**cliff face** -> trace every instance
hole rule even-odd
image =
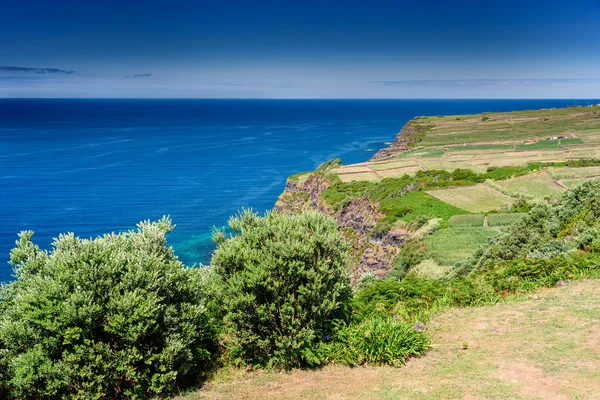
[[[390,146],[380,150],[373,155],[370,161],[381,159],[405,151],[410,150],[416,143],[422,139],[422,138],[431,127],[426,125],[419,124],[416,120],[412,120],[405,124],[405,125],[396,137],[394,141]]]
[[[318,210],[336,219],[342,234],[352,245],[351,260],[351,280],[355,283],[362,273],[372,272],[379,278],[384,278],[391,269],[403,243],[411,237],[411,233],[402,228],[396,227],[387,232],[372,236],[373,227],[385,216],[381,211],[378,204],[365,197],[355,199],[346,204],[336,211],[322,199],[322,193],[335,183],[334,179],[327,173],[333,168],[340,165],[334,162],[325,163],[305,179],[291,178],[287,180],[285,190],[280,196],[274,208],[275,211],[292,214],[308,210]],[[406,124],[390,146],[377,152],[372,159],[383,158],[412,148],[423,136],[429,127],[421,125],[414,121],[410,121]]]
[[[318,210],[336,219],[343,235],[352,245],[351,260],[351,279],[355,283],[362,273],[372,272],[381,279],[393,268],[393,263],[399,252],[398,245],[404,242],[409,235],[394,229],[376,240],[370,237],[370,233],[379,220],[384,217],[379,211],[379,206],[365,197],[353,200],[336,212],[321,199],[322,193],[334,182],[324,174],[313,173],[302,183],[296,180],[288,179],[285,190],[280,196],[274,208],[275,211],[292,214],[308,210]]]

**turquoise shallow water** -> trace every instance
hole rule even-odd
[[[166,214],[171,215],[177,227],[168,240],[186,264],[208,263],[212,249],[211,227],[224,225],[230,215],[246,206],[261,212],[271,208],[284,187],[286,177],[293,173],[313,169],[322,162],[340,156],[345,164],[366,160],[387,141],[392,141],[405,122],[416,115],[435,115],[564,106],[574,104],[589,104],[587,100],[190,100],[34,100],[0,99],[0,281],[11,280],[11,269],[5,262],[20,230],[33,229],[35,242],[48,249],[53,238],[62,232],[72,231],[82,237],[92,237],[104,233],[132,228],[140,220],[157,219]]]

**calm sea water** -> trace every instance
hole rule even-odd
[[[340,156],[345,164],[366,160],[387,141],[392,141],[406,121],[417,115],[435,115],[567,106],[573,104],[589,104],[588,100],[239,100],[35,100],[0,99],[0,281],[11,280],[11,269],[6,261],[19,231],[29,229],[35,230],[34,241],[46,249],[59,233],[71,231],[82,237],[93,237],[104,233],[132,228],[138,221],[170,215],[177,226],[168,239],[181,259],[187,264],[208,263],[213,247],[210,239],[212,227],[226,224],[228,217],[245,206],[261,212],[271,208],[284,187],[286,176],[297,172],[314,169],[320,162]]]

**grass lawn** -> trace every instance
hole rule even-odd
[[[530,174],[512,179],[501,181],[496,181],[495,185],[499,186],[505,193],[515,196],[520,195],[538,200],[548,197],[558,197],[563,193],[564,189],[557,185],[553,180],[545,171],[541,173]]]
[[[431,236],[427,237],[425,241],[433,255],[434,259],[441,265],[452,265],[469,257],[478,246],[487,242],[487,238],[497,235],[498,231],[483,227],[466,227],[441,229],[437,231]]]
[[[434,190],[427,192],[438,199],[473,213],[483,212],[500,209],[513,203],[514,199],[495,190],[484,184],[479,184],[474,186],[454,188],[448,189]]]
[[[598,399],[600,391],[600,333],[597,328],[600,317],[600,281],[589,280],[584,282],[574,282],[557,289],[543,289],[518,302],[501,303],[493,306],[448,310],[431,321],[427,327],[432,336],[432,348],[423,358],[411,360],[403,367],[354,367],[332,366],[321,369],[286,372],[250,372],[235,370],[218,372],[202,390],[182,396],[177,400],[214,399],[270,400],[275,399],[413,399],[422,400],[445,399]],[[469,347],[463,351],[463,342]]]

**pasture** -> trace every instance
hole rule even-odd
[[[526,214],[520,213],[511,213],[507,214],[491,214],[487,216],[487,223],[488,227],[502,227],[510,225],[521,218]]]
[[[562,179],[583,178],[599,176],[600,178],[600,166],[592,166],[590,167],[582,167],[578,168],[564,167],[555,168],[557,167],[551,167],[547,170],[551,176],[556,179]]]
[[[469,257],[478,246],[487,243],[488,238],[494,236],[498,233],[496,230],[490,229],[482,226],[480,227],[461,227],[440,229],[430,236],[424,239],[435,261],[441,265],[450,266]]]
[[[600,176],[596,177],[581,178],[575,179],[567,179],[561,180],[561,183],[568,188],[571,189],[584,183],[591,180],[600,179]]]
[[[440,200],[462,209],[466,210],[473,213],[478,213],[502,209],[511,205],[515,199],[497,191],[485,184],[479,184],[474,186],[460,187],[447,189],[431,190],[427,192],[432,196]]]
[[[419,140],[415,149],[392,154],[387,158],[359,164],[363,168],[361,171],[353,170],[353,166],[343,166],[335,170],[343,181],[366,180],[375,180],[386,177],[396,177],[405,174],[414,174],[417,170],[439,169],[451,171],[460,168],[470,169],[476,172],[484,172],[490,166],[517,166],[529,163],[565,162],[569,160],[600,157],[600,106],[544,110],[520,111],[505,113],[487,113],[475,115],[417,117],[410,123],[428,127],[425,136]]]
[[[519,177],[507,180],[497,181],[494,184],[500,191],[512,197],[518,197],[520,196],[537,200],[541,200],[545,198],[555,198],[559,197],[565,189],[560,186],[545,172],[538,173],[534,173]]]
[[[485,217],[481,214],[471,214],[467,215],[456,215],[450,218],[448,222],[449,227],[453,228],[464,227],[481,227],[484,225],[484,221]]]

